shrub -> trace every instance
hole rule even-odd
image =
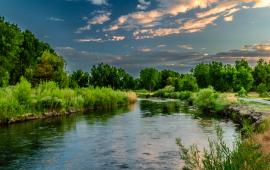
[[[169,97],[170,93],[174,92],[174,87],[170,86],[167,86],[162,89],[157,90],[154,94],[154,96],[159,97]]]
[[[217,112],[222,111],[227,104],[225,100],[211,87],[210,88],[202,89],[193,97],[193,102],[199,109],[205,113],[213,112]]]
[[[185,147],[181,141],[181,139],[177,139],[177,145],[179,146],[180,154],[181,159],[185,161],[185,165],[184,169],[189,170],[197,169],[200,170],[222,170],[229,169],[236,170],[245,169],[249,170],[262,169],[270,169],[269,159],[270,161],[270,155],[264,155],[260,149],[258,145],[256,145],[250,138],[242,142],[241,141],[237,141],[231,150],[225,143],[223,139],[223,132],[221,128],[217,128],[217,140],[209,139],[209,150],[205,149],[202,154],[200,152],[197,146],[193,145],[188,148]]]
[[[262,83],[258,85],[256,91],[257,89],[257,91],[261,97],[265,97],[268,96],[267,88],[265,84],[263,83]]]
[[[241,87],[241,89],[239,90],[237,95],[240,97],[246,97],[247,95],[247,90],[246,92],[245,88]]]
[[[16,100],[17,98],[18,103],[24,105],[28,105],[30,103],[31,99],[31,85],[25,78],[21,77],[20,82],[17,84],[16,85],[13,90],[13,96],[14,96]]]

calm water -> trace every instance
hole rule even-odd
[[[87,169],[107,169],[111,170],[116,169],[179,169],[184,164],[179,159],[178,149],[175,143],[175,139],[180,137],[185,144],[189,145],[193,143],[199,144],[200,148],[207,146],[207,138],[215,136],[215,127],[218,123],[225,132],[225,139],[230,145],[237,135],[236,126],[231,121],[196,117],[188,112],[191,111],[178,102],[169,100],[139,100],[136,104],[128,109],[119,109],[113,112],[104,112],[78,115],[65,118],[30,122],[13,125],[7,128],[0,128],[0,169]]]

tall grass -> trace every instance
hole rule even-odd
[[[135,101],[136,99],[136,94],[131,92],[116,91],[109,88],[96,88],[92,87],[75,89],[68,89],[70,88],[63,89],[59,88],[56,83],[52,82],[46,82],[42,83],[36,87],[32,88],[30,83],[26,81],[23,77],[20,82],[16,85],[11,87],[1,88],[0,91],[0,121],[4,121],[15,117],[24,115],[28,113],[35,114],[37,115],[45,112],[49,112],[54,111],[63,112],[71,110],[89,109],[106,108],[110,108],[115,107],[121,105],[126,105]]]
[[[221,128],[217,128],[217,140],[209,140],[209,150],[206,149],[202,152],[200,152],[197,146],[193,145],[187,148],[183,145],[180,139],[177,139],[177,145],[179,146],[181,159],[185,161],[185,167],[182,169],[191,170],[243,170],[241,169],[250,170],[270,170],[270,155],[265,154],[260,150],[260,146],[254,142],[251,138],[236,142],[233,148],[229,148],[225,143],[223,139],[223,132]]]

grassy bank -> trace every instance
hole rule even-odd
[[[13,119],[26,115],[37,116],[43,114],[47,112],[53,112],[62,113],[79,110],[89,109],[93,110],[99,108],[111,108],[116,107],[122,105],[126,105],[130,103],[135,102],[136,98],[136,94],[131,92],[116,91],[109,88],[96,88],[92,87],[84,88],[72,89],[68,88],[62,89],[58,87],[56,83],[52,82],[46,82],[41,84],[34,88],[31,87],[31,84],[24,79],[20,79],[22,80],[17,85],[3,88],[1,88],[0,93],[0,119],[2,123],[7,122]]]

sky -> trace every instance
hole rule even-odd
[[[5,17],[7,21],[17,24],[22,30],[29,29],[40,39],[50,44],[67,62],[67,70],[71,71],[79,69],[89,71],[92,65],[102,62],[125,68],[129,72],[134,75],[138,74],[140,69],[147,67],[155,67],[159,69],[170,69],[182,72],[186,72],[199,63],[215,60],[227,63],[233,63],[235,59],[245,58],[253,65],[257,59],[262,57],[268,60],[270,56],[270,0],[155,0],[23,0],[0,0],[0,15]]]

